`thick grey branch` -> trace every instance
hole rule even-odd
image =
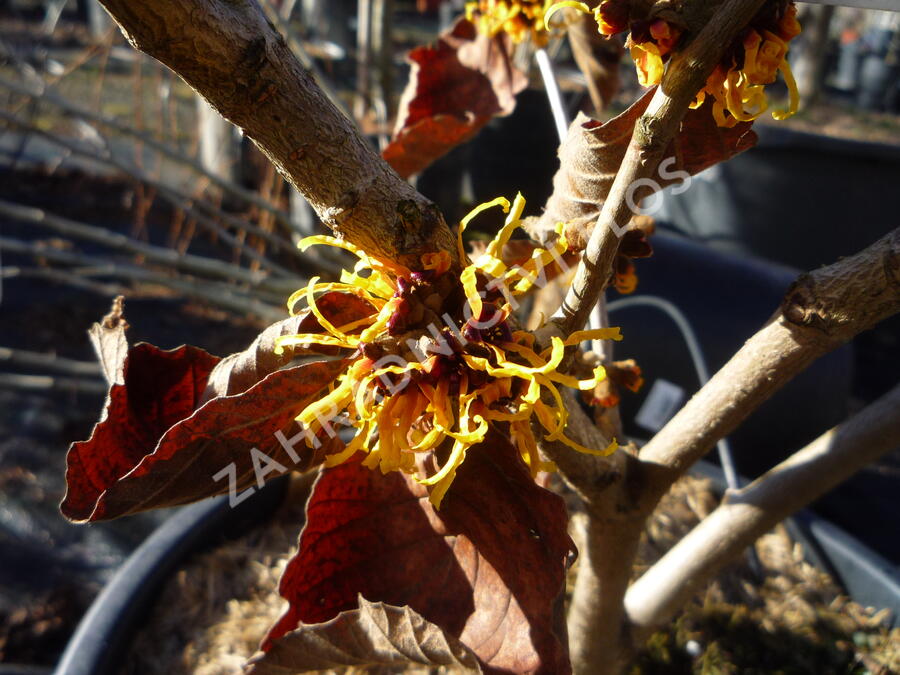
[[[129,0],[102,0],[132,45],[166,64],[211,103],[220,114],[243,129],[288,180],[305,196],[328,227],[372,254],[419,269],[421,252],[445,250],[456,256],[453,238],[438,209],[403,180],[375,153],[354,125],[330,103],[307,70],[302,67],[256,2],[249,0],[158,0],[136,3]]]

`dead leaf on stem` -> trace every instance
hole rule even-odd
[[[224,358],[213,370],[210,375],[203,401],[219,396],[233,395],[244,391],[270,373],[288,364],[298,354],[311,351],[333,355],[338,349],[314,345],[308,350],[296,348],[287,350],[282,354],[275,354],[275,341],[279,336],[303,333],[317,333],[322,331],[320,323],[307,309],[297,315],[271,325],[261,333],[247,349]],[[343,326],[370,315],[373,311],[372,305],[355,295],[334,291],[323,294],[317,298],[316,305],[329,322],[336,326]]]
[[[359,457],[321,473],[307,507],[307,523],[300,538],[298,554],[290,562],[281,581],[281,592],[291,606],[267,636],[262,649],[272,653],[281,637],[316,629],[310,625],[330,621],[343,612],[358,610],[358,597],[413,610],[475,652],[485,672],[569,672],[561,599],[567,562],[573,546],[566,532],[567,515],[561,498],[537,486],[515,450],[505,438],[495,433],[470,450],[438,512],[429,504],[426,488],[401,473],[382,474],[360,466]]]
[[[67,457],[67,493],[60,510],[73,521],[95,521],[113,518],[149,509],[177,505],[228,492],[231,487],[227,467],[234,465],[235,486],[240,490],[257,483],[257,474],[274,476],[290,469],[305,470],[323,458],[325,445],[314,451],[298,440],[288,452],[274,434],[280,431],[289,440],[299,432],[294,417],[346,368],[347,360],[317,361],[281,370],[295,354],[275,356],[270,350],[276,336],[288,332],[320,332],[319,324],[302,314],[271,326],[246,350],[222,360],[190,345],[167,351],[142,342],[129,349],[123,364],[121,382],[111,386],[105,411],[89,440],[72,444]],[[355,296],[334,293],[321,296],[319,306],[325,315],[343,326],[372,310]]]
[[[503,36],[489,38],[478,33],[472,23],[462,18],[438,38],[436,44],[413,49],[407,56],[412,65],[410,79],[402,97],[393,141],[383,150],[383,157],[404,178],[421,171],[438,158],[456,146],[469,140],[494,117],[511,114],[515,106],[515,95],[527,86],[527,76],[511,64],[509,41]]]
[[[603,124],[580,113],[570,128],[568,135],[559,152],[561,166],[553,180],[554,188],[543,215],[526,228],[535,239],[544,241],[559,221],[567,223],[567,236],[571,248],[580,250],[584,248],[628,148],[637,121],[646,109],[655,90],[651,90],[620,115]],[[688,111],[677,134],[665,152],[656,176],[652,179],[656,185],[637,192],[638,199],[664,187],[684,180],[687,174],[694,175],[755,145],[757,137],[751,129],[752,123],[740,123],[729,129],[717,127],[711,112],[711,102]]]
[[[482,672],[475,654],[458,640],[408,607],[394,607],[380,602],[372,603],[358,596],[359,609],[342,612],[330,621],[305,627],[301,630],[294,631],[276,641],[269,652],[260,654],[251,661],[248,675],[292,675],[298,672],[354,666],[362,667],[371,666],[402,667],[411,664],[430,667],[447,666],[477,673]]]

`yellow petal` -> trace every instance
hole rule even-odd
[[[393,298],[384,305],[374,323],[363,331],[359,337],[358,342],[366,343],[371,342],[384,333],[391,318],[395,312],[397,306],[402,298]]]
[[[487,247],[486,254],[497,259],[502,259],[502,250],[510,238],[515,229],[519,227],[521,223],[520,219],[526,202],[521,193],[517,193],[507,217],[504,225]]]
[[[499,197],[491,201],[483,203],[477,206],[464,217],[461,221],[458,229],[457,242],[460,260],[464,261],[467,257],[464,248],[462,236],[464,231],[471,220],[483,211],[498,205],[502,207],[505,213],[509,211],[510,205],[509,201],[503,197]]]
[[[474,319],[477,320],[480,318],[483,306],[482,299],[477,288],[476,268],[473,264],[465,268],[460,275],[460,279]]]
[[[562,0],[551,5],[546,11],[544,15],[544,23],[547,24],[553,14],[563,8],[570,7],[578,10],[589,15],[592,11],[588,5],[582,2],[578,2],[573,0]]]
[[[605,449],[599,450],[586,447],[575,442],[563,435],[560,435],[553,440],[557,440],[570,447],[582,453],[595,456],[608,456],[614,453],[619,448],[617,441],[614,439]]]
[[[795,114],[799,108],[799,101],[800,103],[798,88],[791,69],[785,58],[778,67],[781,72],[788,88],[790,99],[788,111],[775,111],[771,114],[775,120],[784,120]]]
[[[276,337],[275,343],[274,354],[281,355],[284,351],[284,347],[289,346],[315,344],[353,349],[357,346],[344,340],[333,336],[328,336],[320,334],[297,334]]]
[[[588,340],[608,340],[621,341],[623,338],[620,327],[610,327],[608,328],[592,329],[573,332],[564,342],[565,346],[572,346]]]
[[[358,344],[358,338],[354,336],[349,336],[340,331],[329,321],[326,318],[318,308],[315,299],[315,287],[319,277],[313,277],[307,287],[307,292],[306,296],[308,307],[314,315],[321,326],[328,332],[349,344]]]

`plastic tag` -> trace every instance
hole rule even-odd
[[[664,379],[656,379],[653,384],[643,404],[635,417],[635,422],[640,426],[648,430],[655,432],[662,428],[675,413],[685,398],[685,390],[678,386]]]

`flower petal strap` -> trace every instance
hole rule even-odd
[[[467,256],[464,248],[462,236],[468,224],[481,212],[498,205],[503,208],[504,213],[508,213],[510,206],[509,201],[503,197],[499,197],[491,201],[483,203],[477,206],[471,211],[461,220],[458,228],[457,243],[460,260],[465,261]]]
[[[772,113],[773,118],[780,121],[788,118],[795,114],[799,108],[800,101],[798,88],[791,69],[786,59],[784,59],[779,66],[779,68],[785,80],[789,93],[790,100],[788,110],[776,111]]]

